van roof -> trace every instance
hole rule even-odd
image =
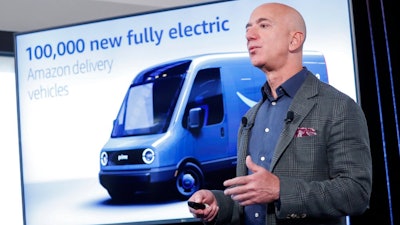
[[[187,60],[203,60],[212,59],[225,58],[223,59],[230,58],[249,58],[249,56],[248,52],[242,51],[244,52],[227,52],[211,53],[207,53],[195,55],[188,56],[176,59],[171,60],[167,62],[166,63],[174,61]],[[323,55],[321,52],[313,50],[304,50],[303,53],[303,62],[321,62],[325,63],[325,60]]]

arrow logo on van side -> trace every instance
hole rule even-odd
[[[245,96],[239,92],[236,92],[236,93],[241,100],[247,105],[250,107],[254,106],[257,102],[250,99]]]

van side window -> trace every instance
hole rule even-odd
[[[187,128],[187,119],[188,113],[190,109],[198,107],[202,109],[202,114],[204,119],[203,124],[204,126],[216,124],[222,122],[224,113],[223,107],[222,92],[221,83],[220,72],[219,68],[212,68],[208,69],[205,69],[198,72],[193,84],[183,119],[183,126]]]

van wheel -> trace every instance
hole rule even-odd
[[[175,186],[178,194],[180,198],[184,199],[188,199],[192,194],[202,188],[204,183],[204,178],[203,174],[201,170],[196,164],[192,163],[187,163],[180,169],[178,174],[177,177]]]

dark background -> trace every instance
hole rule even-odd
[[[400,37],[398,29],[400,20],[399,15],[400,10],[395,6],[395,0],[352,0],[352,7],[354,23],[357,69],[358,67],[359,101],[366,115],[369,127],[373,165],[373,186],[370,207],[363,215],[351,217],[350,221],[352,225],[376,224],[383,225],[391,225],[400,224],[399,196],[400,192],[400,176],[395,174],[400,172],[399,167],[400,150],[399,125],[399,98],[400,82],[399,63]],[[14,32],[0,31],[0,54],[13,55],[14,49]]]
[[[369,127],[373,165],[373,185],[370,209],[366,211],[364,215],[350,218],[352,225],[373,224],[390,225],[400,224],[399,196],[400,190],[400,183],[399,168],[400,147],[399,138],[399,92],[400,88],[399,59],[399,28],[399,8],[394,5],[396,1],[386,0],[352,0],[353,6],[354,27],[356,40],[360,96],[361,94],[361,105],[366,115]]]

